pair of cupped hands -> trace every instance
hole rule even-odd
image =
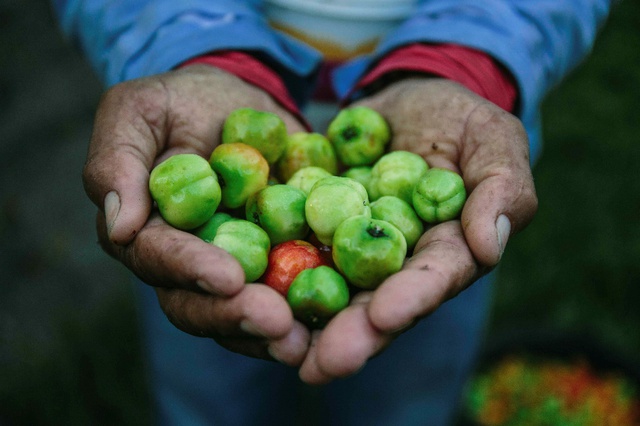
[[[531,220],[538,206],[530,167],[527,135],[518,119],[456,83],[442,79],[414,77],[398,80],[357,103],[377,110],[388,120],[393,132],[391,149],[412,151],[424,157],[431,167],[446,167],[463,175],[469,196],[460,218],[427,229],[401,271],[388,278],[377,290],[357,293],[349,307],[338,314],[323,330],[311,332],[294,319],[284,297],[264,284],[246,285],[242,268],[231,255],[191,234],[170,227],[154,211],[148,188],[149,173],[155,165],[172,155],[189,151],[207,158],[219,141],[222,125],[229,112],[243,106],[277,113],[286,123],[289,133],[306,130],[302,124],[265,92],[219,69],[200,64],[163,74],[116,85],[101,98],[83,175],[86,193],[98,208],[97,229],[102,248],[154,289],[163,311],[174,326],[191,335],[211,338],[229,350],[253,357],[272,359],[299,368],[300,379],[309,384],[323,384],[358,372],[370,358],[384,350],[393,340],[494,267],[500,259],[510,236],[524,228]]]

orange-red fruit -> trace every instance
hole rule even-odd
[[[299,273],[303,270],[316,267],[327,264],[319,249],[310,243],[302,240],[291,240],[277,245],[273,247],[269,255],[267,268],[263,276],[262,281],[282,294],[286,296],[292,282]]]

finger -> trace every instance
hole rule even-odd
[[[367,361],[390,343],[393,338],[393,335],[381,333],[370,321],[367,311],[370,295],[366,293],[360,300],[353,303],[330,321],[326,328],[314,335],[308,354],[299,371],[299,376],[304,382],[314,385],[325,384],[337,378],[347,377],[356,373],[364,367]]]
[[[514,117],[491,104],[485,103],[480,107],[475,109],[468,118],[465,143],[460,162],[464,180],[470,194],[461,214],[461,220],[467,242],[478,262],[486,266],[495,266],[500,259],[510,235],[524,228],[532,219],[537,209],[537,198],[529,161],[528,139],[522,126]]]
[[[252,357],[277,361],[290,365],[298,365],[305,356],[309,342],[309,334],[305,327],[294,322],[288,306],[282,304],[284,300],[279,294],[263,285],[252,284],[239,294],[231,298],[221,298],[182,290],[156,289],[160,304],[171,323],[184,332],[200,337],[209,337],[228,350]]]
[[[283,338],[276,340],[270,342],[267,349],[270,356],[274,359],[284,364],[291,366],[300,366],[305,359],[310,344],[311,336],[308,328],[299,322],[294,321],[291,331]]]
[[[146,283],[153,286],[171,288],[175,287],[190,290],[204,291],[211,294],[229,297],[235,295],[245,287],[244,272],[236,259],[223,249],[214,246],[189,233],[172,228],[158,216],[153,216],[130,244],[123,246],[115,244],[108,238],[105,223],[105,216],[99,211],[97,218],[97,229],[101,245],[105,251],[128,267],[133,273]]]
[[[398,332],[410,326],[417,320],[431,313],[444,302],[456,295],[483,273],[479,267],[466,243],[459,221],[450,221],[436,226],[425,233],[418,243],[413,256],[405,265],[401,271],[388,278],[374,293],[367,309],[372,326],[384,333]]]
[[[248,284],[235,296],[225,298],[181,289],[155,288],[161,306],[166,316],[177,328],[185,332],[196,336],[233,339],[238,338],[257,337],[264,341],[285,339],[293,328],[293,315],[284,298],[274,290],[262,284]],[[268,347],[263,342],[265,354]]]
[[[299,376],[302,381],[310,385],[322,385],[330,382],[334,379],[319,368],[317,357],[317,349],[318,339],[322,331],[320,330],[314,330],[311,335],[310,345],[306,356],[299,370]]]
[[[233,352],[247,356],[266,360],[275,361],[289,366],[296,367],[300,365],[305,358],[309,344],[310,334],[307,328],[301,324],[294,322],[294,326],[291,331],[284,337],[277,340],[272,340],[259,336],[225,337],[213,336],[214,340],[223,347]]]
[[[162,131],[166,126],[165,92],[161,85],[148,84],[142,85],[132,82],[116,86],[105,94],[97,111],[94,129],[83,173],[83,180],[86,192],[95,205],[105,212],[108,236],[115,244],[126,244],[132,240],[145,223],[151,209],[152,202],[148,189],[148,176],[156,155],[162,148]]]

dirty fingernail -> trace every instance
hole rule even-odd
[[[276,361],[283,364],[287,364],[279,357],[277,348],[272,344],[270,344],[267,349],[270,356]]]
[[[105,214],[107,226],[107,231],[110,235],[115,224],[121,206],[120,199],[119,195],[115,191],[111,191],[105,196],[104,203]]]
[[[245,332],[254,336],[264,337],[263,333],[257,328],[255,324],[248,320],[242,320],[239,325],[241,330]]]
[[[504,252],[506,245],[510,235],[511,228],[511,224],[508,218],[503,214],[497,218],[496,222],[497,236],[500,253],[500,258]]]
[[[203,279],[200,279],[196,280],[196,285],[201,289],[208,293],[218,296],[224,296],[224,295],[220,293],[216,287],[207,281]]]

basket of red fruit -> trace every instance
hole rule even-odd
[[[520,331],[497,339],[486,351],[477,370],[470,381],[464,396],[461,426],[595,426],[612,425],[627,426],[640,425],[640,370],[636,364],[591,336],[559,333]]]

